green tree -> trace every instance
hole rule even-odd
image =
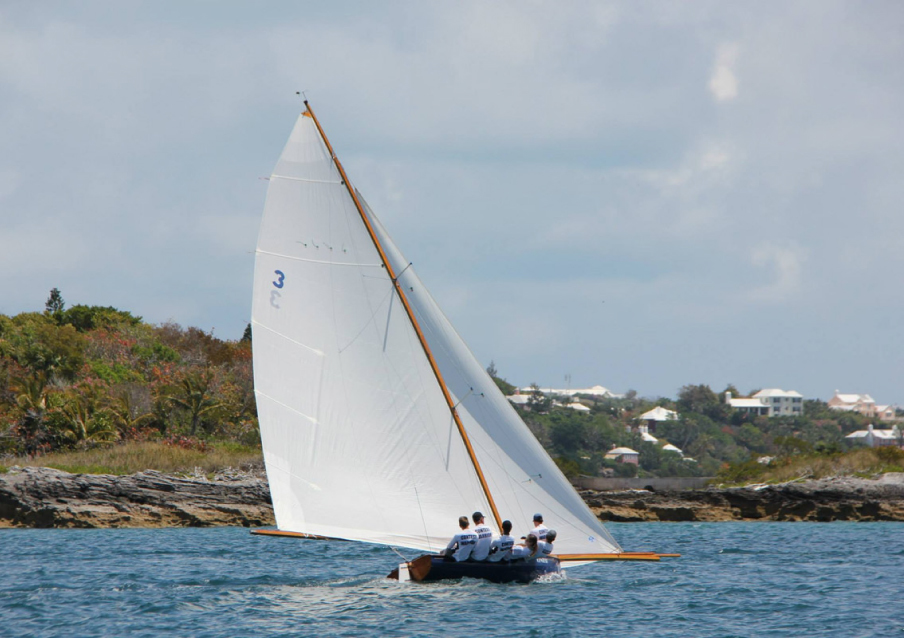
[[[65,303],[59,289],[55,287],[51,289],[50,294],[45,304],[45,312],[57,318],[63,311],[65,307]]]
[[[243,342],[248,342],[248,343],[252,342],[252,331],[250,321],[244,330],[243,334],[240,341]]]
[[[531,411],[542,414],[548,412],[552,405],[552,399],[544,394],[536,383],[532,383],[530,386],[531,390],[527,405]]]
[[[191,373],[185,376],[177,387],[166,397],[169,402],[186,410],[190,416],[190,435],[194,436],[203,416],[209,415],[221,407],[221,403],[212,396],[210,385],[211,375],[206,373]]]

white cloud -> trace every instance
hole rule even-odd
[[[771,276],[771,280],[756,287],[743,294],[750,301],[759,302],[774,303],[790,299],[801,290],[803,275],[803,265],[807,257],[807,250],[795,245],[780,245],[769,243],[757,245],[751,252],[750,261],[756,266],[769,272]]]
[[[738,94],[738,80],[735,73],[735,69],[739,48],[737,44],[732,43],[720,45],[717,52],[716,61],[709,83],[709,89],[718,102],[734,100]]]

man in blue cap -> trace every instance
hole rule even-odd
[[[548,529],[544,524],[542,514],[538,513],[533,516],[534,528],[528,534],[536,536],[538,541],[545,542]]]

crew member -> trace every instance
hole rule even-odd
[[[455,534],[445,549],[442,553],[446,559],[461,562],[468,560],[471,556],[473,550],[478,540],[477,535],[468,529],[470,524],[467,516],[461,516],[459,519],[460,532]]]
[[[477,561],[482,561],[486,560],[489,553],[492,541],[493,533],[492,529],[485,523],[484,517],[481,512],[475,511],[472,516],[475,526],[472,531],[477,535],[477,542],[471,554],[471,559]]]
[[[507,561],[511,558],[512,550],[514,543],[514,538],[510,535],[512,527],[511,521],[505,520],[502,524],[502,535],[492,540],[488,561],[492,562]]]
[[[538,551],[538,541],[536,536],[530,533],[525,540],[525,544],[515,546],[512,551],[512,559],[525,559],[536,558]]]
[[[548,529],[544,524],[542,514],[538,513],[533,516],[534,528],[527,534],[536,536],[538,541],[545,541]]]
[[[557,534],[555,530],[548,530],[546,534],[546,541],[540,541],[538,544],[538,556],[548,557],[553,553],[553,542],[555,541]]]

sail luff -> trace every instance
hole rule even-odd
[[[399,282],[391,263],[386,254],[359,199],[355,190],[350,183],[344,168],[335,153],[325,133],[307,100],[305,100],[305,115],[311,118],[326,146],[332,160],[340,174],[343,183],[352,199],[357,210],[391,280],[422,347],[467,451],[498,528],[502,529],[502,520],[469,437],[428,343],[411,306]]]

